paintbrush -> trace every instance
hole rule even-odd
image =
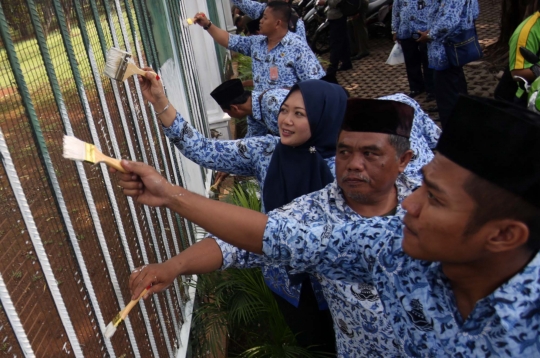
[[[101,152],[92,144],[90,144],[73,137],[65,135],[63,141],[63,154],[64,158],[79,161],[85,161],[94,164],[102,162],[124,173],[128,172],[120,165],[120,160],[108,157]]]
[[[144,76],[146,72],[138,67],[134,62],[131,54],[127,52],[114,47],[113,47],[108,50],[107,54],[106,63],[104,71],[104,74],[113,79],[117,81],[122,82],[131,76],[138,74]],[[155,76],[158,81],[160,79],[158,75]]]
[[[125,308],[120,311],[106,327],[105,336],[106,338],[110,338],[113,336],[121,322],[124,321],[127,316],[132,309],[141,299],[147,292],[151,285],[142,292],[136,300],[132,300]]]
[[[194,24],[195,23],[195,19],[193,18],[188,18],[184,20],[183,19],[182,23],[184,27],[187,27]]]
[[[187,18],[182,21],[183,26],[186,27],[190,26],[191,25],[195,24],[197,19],[195,18]],[[201,17],[205,17],[206,15],[203,13],[199,13],[200,18]]]

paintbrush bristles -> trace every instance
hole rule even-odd
[[[184,20],[183,20],[182,24],[183,22],[184,27],[188,27],[189,25],[193,25],[195,22],[193,18],[188,18]]]
[[[131,58],[131,54],[127,52],[114,47],[113,47],[108,50],[104,72],[107,76],[118,81],[122,81],[128,63],[133,61]]]
[[[87,160],[86,155],[86,143],[80,139],[70,136],[64,136],[63,141],[63,157],[67,159],[77,160],[79,161],[83,161]]]
[[[110,322],[107,326],[105,332],[105,337],[109,339],[114,335],[117,329],[117,326],[114,325],[113,322]]]

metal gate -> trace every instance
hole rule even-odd
[[[159,71],[158,52],[152,22],[157,20],[148,13],[156,1],[127,0],[0,0],[0,239],[0,356],[55,357],[67,356],[86,357],[171,357],[186,351],[189,324],[186,320],[192,303],[192,289],[185,285],[192,279],[186,276],[176,281],[166,293],[154,296],[134,310],[110,340],[103,337],[105,327],[130,299],[128,281],[130,273],[135,267],[154,262],[161,262],[179,253],[194,241],[194,231],[189,222],[168,210],[139,206],[122,194],[104,166],[71,162],[62,158],[62,136],[68,134],[94,144],[109,156],[146,162],[155,167],[171,182],[182,185],[185,174],[178,153],[163,135],[153,110],[144,104],[138,81],[130,79],[121,84],[102,76],[107,48],[114,46],[130,51],[138,65],[150,65]],[[200,132],[207,133],[196,75],[190,59],[191,44],[188,35],[175,19],[184,18],[183,2],[161,0],[169,30],[180,48],[176,48],[185,84],[190,117]]]

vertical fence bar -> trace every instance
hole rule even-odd
[[[36,357],[29,341],[26,333],[19,318],[12,300],[4,281],[3,277],[0,272],[0,302],[3,306],[11,326],[18,342],[26,358],[33,358]],[[2,153],[2,159],[6,158],[3,152],[7,152],[7,148],[2,131],[0,130],[0,153]],[[6,166],[6,162],[4,160],[4,166]]]
[[[27,87],[24,78],[11,36],[2,6],[0,5],[0,35],[5,46],[7,55],[16,80],[18,89],[30,120],[31,125],[33,129],[33,133],[36,138],[41,157],[45,165],[48,175],[48,179],[51,183],[56,196],[56,200],[65,221],[66,229],[70,227],[69,216],[60,188],[37,116]],[[22,197],[17,195],[17,200],[21,200],[19,204],[27,225],[29,232],[32,231],[31,238],[39,261],[42,266],[44,274],[52,296],[70,343],[75,355],[79,358],[83,356],[82,350],[56,281],[46,254],[25,198],[23,193]],[[22,187],[18,187],[16,192],[22,193]],[[74,235],[73,230],[71,226],[71,230]]]

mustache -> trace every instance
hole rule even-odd
[[[369,184],[371,181],[371,179],[370,178],[360,174],[348,174],[341,177],[341,181],[354,180],[361,181],[365,182]]]

